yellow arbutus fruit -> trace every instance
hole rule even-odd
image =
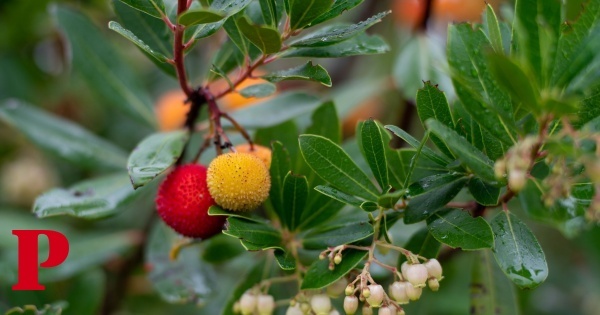
[[[209,166],[207,176],[207,181],[210,194],[218,205],[225,209],[235,211],[249,211],[258,207],[268,198],[271,182],[269,171],[265,164],[261,159],[254,155],[249,153],[240,153],[236,152],[221,155],[214,159]]]
[[[178,129],[183,127],[186,119],[186,116],[190,108],[190,104],[185,103],[187,97],[181,90],[173,90],[165,93],[158,100],[155,107],[155,112],[159,125],[160,131],[169,131]]]
[[[271,150],[268,148],[260,145],[254,144],[251,148],[250,144],[240,144],[242,145],[235,146],[235,150],[239,153],[249,153],[254,155],[261,159],[269,169],[271,164],[272,154]]]

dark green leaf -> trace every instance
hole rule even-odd
[[[213,57],[211,70],[216,67],[221,70],[222,74],[215,74],[211,71],[208,80],[213,81],[224,74],[226,75],[228,73],[244,63],[244,55],[232,40],[227,40],[221,47]]]
[[[283,208],[285,213],[283,219],[287,227],[292,231],[298,227],[308,199],[308,184],[306,177],[295,175],[290,172],[288,172],[283,181],[283,192],[282,190]]]
[[[291,93],[282,93],[258,104],[235,111],[232,115],[241,125],[248,129],[269,127],[274,126],[303,114],[311,111],[322,103],[315,97],[307,94],[289,92]]]
[[[286,155],[286,168],[282,173],[282,180],[289,170],[295,170],[294,166],[298,160],[301,160],[298,144],[298,127],[293,119],[289,120],[274,126],[266,128],[257,129],[254,137],[256,143],[265,146],[272,146],[273,142],[277,141],[281,143],[287,152]],[[299,174],[306,174],[302,172],[295,172]]]
[[[510,59],[502,54],[493,54],[488,57],[491,72],[500,86],[512,95],[511,96],[515,102],[520,103],[524,107],[535,114],[539,114],[541,110],[538,96],[540,93],[535,85],[535,80],[526,74],[524,70],[520,66]]]
[[[253,0],[214,0],[211,4],[210,9],[222,12],[228,17],[238,13],[248,6]]]
[[[239,241],[226,235],[220,234],[211,238],[207,241],[208,243],[202,254],[202,259],[207,262],[215,264],[219,264],[224,263],[240,255],[245,252],[244,248],[241,246]]]
[[[104,299],[107,279],[106,278],[105,271],[100,266],[81,273],[72,279],[72,284],[67,291],[67,299],[69,302],[69,312],[77,314],[94,314],[99,311]]]
[[[589,96],[582,100],[580,109],[577,114],[578,116],[578,120],[574,125],[579,128],[598,117],[600,117],[600,88],[596,88],[591,92]]]
[[[403,190],[397,190],[397,191],[389,193],[384,194],[378,198],[378,204],[382,207],[390,209],[393,209],[397,202],[404,196],[406,192]]]
[[[25,103],[15,100],[10,100],[0,104],[0,119],[21,131],[36,145],[53,154],[75,165],[91,169],[102,167],[107,167],[113,169],[122,169],[126,164],[127,157],[124,151],[103,139],[98,137],[74,123],[58,117],[53,116]]]
[[[293,47],[312,47],[327,46],[344,41],[361,33],[372,26],[380,22],[387,15],[392,11],[384,11],[366,20],[353,25],[335,26],[324,28],[312,34],[310,34],[290,44]]]
[[[327,12],[332,6],[334,0],[289,0],[289,8],[290,26],[292,30],[300,29],[305,27],[309,25],[310,23],[321,15]]]
[[[486,181],[493,184],[497,182],[494,172],[494,162],[467,141],[467,140],[451,129],[434,119],[429,119],[426,123],[427,128],[445,142],[453,153],[467,166],[477,175]]]
[[[340,191],[335,188],[329,186],[319,185],[314,188],[314,189],[322,194],[327,196],[331,198],[349,205],[357,207],[370,212],[378,209],[377,204],[371,201],[364,201]]]
[[[558,51],[553,69],[552,78],[551,83],[562,87],[569,84],[573,79],[585,69],[596,56],[597,51],[600,49],[600,3],[597,1],[588,1],[583,9],[581,14],[575,23],[564,24],[558,44]]]
[[[275,211],[282,222],[284,222],[285,215],[287,211],[283,206],[283,190],[284,178],[291,168],[289,155],[281,143],[281,142],[276,141],[271,144],[272,150],[272,159],[270,168],[271,182],[270,194],[269,194],[271,203]]]
[[[436,240],[426,227],[424,227],[413,234],[412,236],[406,245],[403,247],[415,254],[422,256],[422,257],[433,258],[437,257],[439,250],[442,244]],[[406,257],[403,255],[399,255],[397,266],[400,268],[402,263],[406,261]]]
[[[495,235],[495,240],[494,255],[498,264],[503,271],[518,287],[523,288],[532,289],[536,287],[544,281],[548,275],[548,268],[544,253],[537,240],[533,234],[525,224],[513,214],[507,211],[502,211],[492,220],[491,225]]]
[[[472,178],[469,182],[468,186],[469,190],[477,202],[478,203],[485,206],[496,206],[498,203],[501,191],[500,188],[490,185],[478,178]]]
[[[411,198],[405,212],[404,222],[409,224],[418,222],[423,220],[436,211],[443,207],[457,195],[467,182],[467,178],[460,174],[443,174],[439,175],[434,175],[423,179],[409,186],[408,190],[408,194]]]
[[[301,290],[321,289],[338,280],[353,269],[366,257],[367,253],[366,251],[362,251],[351,249],[343,251],[342,258],[342,262],[338,265],[336,265],[333,271],[329,270],[329,260],[318,260],[310,266],[305,276],[301,286]]]
[[[385,128],[392,132],[395,135],[399,137],[408,143],[412,147],[416,149],[422,144],[407,132],[396,126],[390,125],[386,125]],[[438,154],[429,148],[424,146],[421,151],[423,155],[432,161],[442,166],[448,165],[451,161],[446,157]]]
[[[342,14],[346,11],[348,11],[363,2],[363,0],[335,0],[331,8],[324,13],[319,16],[314,20],[312,21],[310,25],[316,25],[326,21],[337,17]]]
[[[167,58],[172,58],[173,48],[173,32],[170,31],[162,19],[157,19],[131,7],[118,0],[112,0],[115,13],[119,19],[123,27],[131,32],[154,52]],[[175,69],[172,64],[166,63],[162,59],[150,58],[162,71],[174,77],[176,76]],[[146,54],[149,54],[141,47],[139,48]]]
[[[249,45],[250,45],[247,40],[242,33],[238,24],[238,16],[241,16],[241,13],[227,19],[224,24],[224,28],[228,35],[231,40],[236,46],[244,55],[248,53]]]
[[[278,26],[279,19],[281,16],[279,11],[277,7],[276,0],[259,0],[260,5],[263,19],[265,23],[271,26],[276,27]]]
[[[337,144],[340,144],[342,139],[341,130],[341,125],[340,120],[337,114],[336,108],[333,102],[329,101],[324,103],[314,111],[311,117],[312,123],[307,129],[305,133],[322,136],[332,141]]]
[[[444,93],[438,89],[437,85],[432,85],[430,81],[426,81],[424,88],[418,90],[416,98],[416,104],[418,115],[424,126],[426,119],[434,118],[449,127],[454,128],[454,125],[448,102]],[[447,147],[444,142],[434,135],[431,139],[442,152],[451,159],[455,158]]]
[[[470,310],[472,315],[510,315],[519,314],[518,306],[514,288],[512,284],[504,275],[494,262],[491,253],[486,250],[476,253],[475,261],[473,266],[470,292],[471,304]]]
[[[486,4],[485,20],[491,45],[496,53],[504,53],[503,42],[500,27],[496,14],[493,8],[490,4]]]
[[[189,133],[184,130],[161,133],[156,133],[149,136],[142,140],[132,152],[127,163],[127,168],[134,188],[136,189],[148,183],[175,163],[179,158],[189,138]]]
[[[373,226],[367,222],[359,222],[354,223],[330,226],[328,225],[323,228],[314,229],[307,233],[302,239],[302,244],[305,249],[325,249],[329,247],[336,247],[334,246],[349,244],[361,240],[373,235]]]
[[[221,13],[210,10],[204,9],[195,9],[193,10],[189,10],[184,13],[178,17],[178,23],[187,27],[196,25],[201,24],[206,24],[218,22],[225,18]]]
[[[363,123],[360,134],[363,154],[369,166],[381,188],[382,192],[388,189],[389,183],[389,179],[383,137],[380,129],[376,122],[370,119]]]
[[[283,58],[300,57],[331,58],[336,58],[360,55],[382,54],[388,52],[390,48],[386,42],[379,36],[369,36],[363,33],[345,41],[333,45],[321,47],[291,47],[278,55]],[[304,0],[296,0],[300,2]]]
[[[162,0],[119,0],[122,2],[140,11],[159,19],[161,19],[164,14],[165,16],[165,6]]]
[[[281,48],[281,36],[277,29],[267,26],[263,26],[253,25],[246,17],[242,17],[237,20],[237,24],[240,30],[248,40],[258,47],[264,54],[271,54],[279,52]]]
[[[302,80],[315,81],[320,83],[328,87],[332,87],[332,82],[330,77],[326,69],[319,65],[313,65],[311,61],[310,61],[303,65],[286,70],[273,72],[267,75],[263,76],[263,78],[271,82],[275,83],[280,82],[286,80]]]
[[[63,215],[67,215],[89,219],[95,219],[113,215],[116,213],[118,207],[130,200],[136,195],[126,174],[116,174],[93,179],[87,180],[70,187],[69,189],[63,189],[57,188],[43,194],[36,199],[33,210],[36,216],[41,218],[50,216]]]
[[[246,87],[240,91],[239,92],[243,97],[248,98],[256,97],[257,98],[263,98],[271,95],[275,93],[277,89],[275,85],[270,83],[266,83],[262,84],[259,84],[253,85]]]
[[[358,196],[371,201],[376,201],[378,196],[377,189],[367,176],[358,167],[350,158],[346,152],[330,140],[320,136],[312,135],[301,135],[299,141],[302,154],[309,166],[322,178],[330,183],[337,188],[346,193]]]
[[[427,220],[428,227],[430,232],[437,240],[454,248],[460,248],[463,250],[474,250],[486,248],[492,248],[494,244],[494,236],[489,225],[483,217],[473,218],[468,212],[458,209],[446,209],[433,213]]]
[[[185,39],[190,40],[191,38],[198,39],[208,37],[212,35],[218,31],[224,24],[226,20],[224,19],[214,23],[202,24],[192,28],[186,29]]]
[[[195,303],[199,303],[212,293],[217,281],[214,277],[215,270],[211,264],[207,264],[199,258],[201,254],[199,246],[188,246],[182,249],[179,253],[176,260],[171,260],[169,254],[173,244],[180,240],[181,236],[176,233],[165,225],[162,221],[157,221],[151,231],[148,241],[145,246],[145,263],[150,267],[147,276],[148,280],[152,283],[153,287],[164,300],[171,303],[177,303],[183,301],[187,301]]]
[[[473,29],[468,23],[449,26],[448,45],[448,60],[452,73],[452,79],[457,94],[466,109],[473,117],[477,121],[495,137],[507,144],[512,144],[516,130],[514,121],[512,104],[508,94],[501,90],[489,73],[487,63],[483,53],[490,47],[490,43],[481,29]]]
[[[117,51],[103,36],[94,24],[85,16],[73,10],[63,6],[54,6],[53,12],[62,30],[69,41],[72,58],[73,68],[81,74],[82,78],[93,93],[108,105],[115,106],[133,118],[150,126],[154,127],[156,123],[152,107],[152,102],[146,91],[142,86],[142,81],[134,74],[138,73],[132,69],[131,65],[124,61]]]
[[[257,221],[252,221],[240,218],[232,217],[228,217],[228,229],[222,233],[238,238],[243,241],[248,242],[259,247],[260,249],[281,248],[281,241],[282,241],[280,232],[270,225],[266,223]]]
[[[279,266],[282,270],[295,270],[296,268],[296,261],[291,252],[287,252],[279,249],[274,250],[274,255]]]

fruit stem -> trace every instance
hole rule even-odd
[[[184,62],[184,50],[183,35],[186,27],[177,23],[175,25],[174,54],[174,61],[177,75],[179,83],[183,91],[189,99],[192,97],[193,92],[192,88],[188,85]],[[178,0],[177,15],[179,16],[187,10],[188,6],[187,0]]]

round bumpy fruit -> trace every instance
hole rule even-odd
[[[219,216],[208,216],[208,209],[215,203],[209,192],[207,185],[207,171],[206,167],[196,164],[188,164],[175,168],[160,185],[157,196],[156,201],[157,212],[166,224],[182,235],[189,237],[206,239],[220,232],[225,222],[225,217]]]
[[[212,161],[209,166],[207,176],[208,189],[217,204],[225,209],[235,211],[249,211],[255,209],[266,200],[269,194],[271,182],[269,171],[263,161],[254,155],[247,153],[228,153],[219,156]]]
[[[272,151],[268,148],[260,145],[254,144],[251,149],[250,144],[242,144],[234,147],[238,153],[249,153],[254,155],[261,159],[265,164],[269,168],[270,168],[272,157]]]

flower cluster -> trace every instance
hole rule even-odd
[[[257,293],[252,290],[247,290],[241,297],[234,305],[234,311],[236,314],[249,315],[269,315],[273,314],[276,306],[273,296],[266,294]]]
[[[529,169],[532,165],[533,151],[539,142],[538,136],[528,136],[511,148],[503,159],[498,160],[495,164],[494,170],[497,178],[502,179],[508,174],[508,187],[514,192],[519,192],[525,187]]]

